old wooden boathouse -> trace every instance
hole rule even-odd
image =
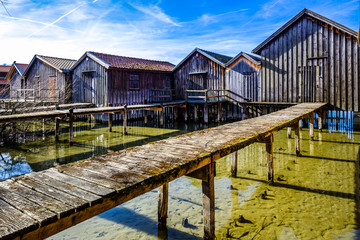
[[[359,94],[360,82],[359,78],[360,64],[360,48],[357,42],[357,32],[316,13],[307,9],[304,9],[295,16],[254,49],[253,53],[261,55],[262,71],[262,83],[261,100],[269,102],[327,102],[339,109],[358,112],[360,103]]]
[[[91,102],[97,107],[116,106],[142,104],[152,102],[155,90],[161,91],[162,90],[170,92],[173,87],[171,70],[173,69],[174,65],[168,62],[120,56],[88,51],[75,63],[71,69],[73,73],[73,102]]]
[[[38,101],[61,103],[67,103],[71,102],[71,75],[69,70],[76,60],[45,56],[39,55],[35,55],[24,72],[25,82],[21,89],[17,90],[20,95],[19,97],[22,98],[32,99]]]
[[[14,63],[12,65],[10,70],[6,76],[6,80],[10,83],[10,98],[15,99],[19,95],[17,90],[19,89],[23,89],[25,84],[24,73],[26,69],[28,66],[28,64],[16,63],[14,60]]]

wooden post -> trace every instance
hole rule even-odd
[[[314,120],[313,113],[311,113],[309,119],[309,126],[310,124],[309,128],[311,129],[309,129],[310,135],[310,140],[313,141],[314,139]]]
[[[220,101],[218,104],[218,113],[217,122],[221,123],[219,122],[221,122],[222,112],[222,105]]]
[[[273,183],[274,179],[274,171],[273,154],[273,134],[271,134],[266,140],[266,149],[267,165],[267,169],[268,181],[269,183]]]
[[[291,138],[291,135],[292,129],[293,128],[289,127],[287,129],[287,134],[288,138]]]
[[[205,93],[205,98],[204,111],[203,109],[204,115],[204,123],[206,123],[206,125],[209,121],[209,118],[208,113],[209,115],[208,104],[208,90],[206,90]]]
[[[123,126],[123,134],[125,135],[129,134],[127,132],[127,116],[128,114],[127,105],[124,105],[124,109],[123,111],[124,111]]]
[[[327,122],[326,122],[328,114],[327,116],[327,112],[329,111],[325,110],[322,110],[322,123],[323,127],[326,127]]]
[[[322,132],[323,126],[323,117],[322,119],[323,115],[322,110],[318,113],[318,128],[320,132]]]
[[[187,122],[188,120],[188,110],[189,106],[187,103],[186,105],[184,117],[184,121]]]
[[[198,122],[198,106],[199,105],[195,104],[194,109],[194,122]]]
[[[73,122],[74,118],[73,113],[73,108],[70,108],[69,111],[69,129],[70,127],[69,133],[70,133],[69,137],[69,141],[70,145],[73,145]]]
[[[300,129],[299,124],[295,124],[294,128],[295,136],[295,144],[296,154],[297,156],[301,156],[300,151]]]
[[[165,184],[159,187],[158,190],[158,234],[161,239],[167,239],[167,231],[168,203],[168,183],[165,183]]]
[[[57,141],[59,140],[60,130],[60,118],[55,118],[55,140]],[[59,105],[56,105],[55,109],[58,110],[59,110]]]
[[[179,109],[176,107],[174,107],[174,121],[177,121],[178,119],[178,115]]]
[[[112,132],[113,120],[113,113],[108,113],[108,120],[109,132]]]
[[[237,173],[238,157],[238,151],[234,152],[231,155],[231,175],[232,177],[236,177]]]
[[[299,124],[299,130],[302,130],[302,126],[303,120],[301,120],[303,119],[299,120],[298,126]]]
[[[164,123],[164,110],[165,110],[162,104],[161,105],[160,120],[160,126],[163,127]]]
[[[202,186],[203,208],[203,212],[204,232],[204,238],[202,239],[215,239],[215,193],[214,188],[215,166],[215,162],[214,162],[204,167],[207,173],[208,173],[205,180],[202,180]]]
[[[144,110],[144,121],[145,127],[148,123],[148,111],[146,110]]]

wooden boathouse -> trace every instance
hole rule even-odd
[[[10,70],[6,76],[6,80],[9,81],[10,85],[10,98],[12,99],[16,99],[19,95],[17,90],[20,89],[24,89],[25,80],[24,77],[24,73],[26,69],[28,66],[28,64],[23,64],[14,62],[12,65]]]
[[[253,53],[261,55],[262,71],[261,69],[262,83],[261,100],[267,102],[327,102],[339,109],[359,112],[360,102],[360,78],[359,74],[360,70],[360,48],[357,42],[357,32],[314,12],[307,9],[304,9],[295,16],[254,49]]]
[[[37,101],[61,103],[67,103],[71,102],[71,75],[69,70],[76,60],[45,56],[39,55],[35,55],[24,72],[25,82],[21,89],[17,89],[19,95],[15,98],[30,99]]]

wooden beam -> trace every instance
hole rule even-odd
[[[267,165],[267,169],[268,181],[269,183],[273,183],[274,179],[274,170],[273,153],[273,134],[272,134],[268,137],[268,141],[266,144],[266,151]]]
[[[206,181],[202,180],[202,185],[203,207],[203,213],[204,231],[204,235],[203,239],[215,239],[215,195],[214,186],[215,166],[215,162],[213,162],[208,165],[204,167],[208,173]]]
[[[69,132],[69,141],[70,145],[73,145],[73,123],[74,119],[73,112],[73,108],[70,108],[69,111],[69,129],[70,127]]]
[[[109,132],[112,132],[113,122],[113,114],[112,113],[108,113],[108,122]]]
[[[313,141],[314,139],[314,120],[313,113],[311,113],[309,119],[309,123],[310,127],[309,125],[310,140]]]
[[[146,110],[144,110],[144,121],[145,127],[148,123],[148,111]]]
[[[231,156],[231,175],[232,177],[236,177],[237,173],[238,159],[238,151],[236,151],[232,153]]]
[[[295,124],[294,128],[295,136],[295,144],[296,154],[297,156],[301,156],[300,151],[300,128],[299,124]]]
[[[322,132],[323,126],[323,110],[321,110],[318,114],[318,128],[320,132]]]
[[[168,207],[168,183],[165,183],[165,184],[159,187],[158,190],[158,233],[160,238],[163,239],[167,239],[167,227]]]
[[[124,112],[123,123],[123,134],[125,135],[129,134],[127,132],[127,120],[128,114],[127,105],[124,105],[124,109],[123,114]]]

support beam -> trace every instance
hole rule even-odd
[[[222,104],[220,101],[218,104],[218,111],[217,122],[221,123],[219,122],[221,122],[222,112]]]
[[[60,118],[55,118],[55,140],[57,141],[59,140],[60,130]]]
[[[214,186],[215,166],[215,162],[214,162],[204,167],[206,170],[208,174],[207,175],[207,179],[202,181],[202,186],[203,206],[203,213],[204,231],[204,235],[203,239],[215,239],[215,195]]]
[[[236,177],[237,173],[238,159],[238,151],[234,152],[231,155],[231,175],[232,177]]]
[[[178,119],[178,117],[179,113],[178,115],[179,109],[180,108],[174,107],[174,121],[177,121]]]
[[[300,129],[299,124],[295,124],[294,128],[295,136],[295,144],[296,154],[297,156],[301,156],[300,151]]]
[[[289,127],[287,129],[287,134],[288,138],[291,138],[292,129],[293,128]]]
[[[266,151],[267,165],[267,169],[268,181],[269,183],[273,183],[274,179],[274,170],[273,153],[273,134],[272,134],[267,138],[266,147]]]
[[[113,113],[108,113],[108,122],[109,132],[112,132],[113,122]]]
[[[165,184],[159,187],[158,190],[158,235],[160,238],[161,239],[167,239],[167,227],[168,207],[168,183],[165,183]]]
[[[186,104],[185,112],[184,117],[184,121],[187,122],[188,120],[188,113],[190,105]]]
[[[194,110],[193,114],[194,118],[194,122],[198,122],[198,105],[195,104],[194,108],[193,112]]]
[[[323,113],[322,109],[318,114],[318,128],[320,132],[322,132],[323,126],[323,115],[322,111]]]
[[[309,126],[310,140],[313,141],[314,139],[314,120],[313,113],[311,113],[309,119]]]
[[[123,120],[123,134],[125,135],[129,134],[127,132],[127,120],[128,114],[127,105],[124,105],[124,109],[123,111],[124,115]]]
[[[161,108],[162,110],[160,112],[160,126],[163,127],[164,123],[164,117],[165,119],[164,110],[165,110],[163,106],[162,105],[161,103]]]
[[[73,120],[74,122],[73,108],[69,109],[69,144],[72,145],[73,145]]]
[[[299,130],[302,130],[302,126],[303,120],[301,120],[303,119],[299,120],[298,126],[299,124]]]
[[[145,127],[148,123],[148,111],[146,110],[144,110],[144,121]]]

